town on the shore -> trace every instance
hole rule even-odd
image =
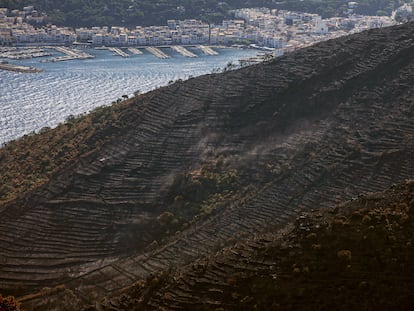
[[[365,16],[354,14],[354,10],[357,6],[358,2],[348,2],[346,16],[323,19],[317,14],[262,8],[245,8],[232,11],[235,19],[223,20],[221,24],[210,24],[196,19],[178,20],[169,20],[165,26],[137,26],[133,29],[114,26],[103,27],[81,28],[58,27],[50,24],[45,25],[47,16],[38,12],[33,6],[24,7],[23,11],[0,8],[0,45],[4,46],[23,45],[62,45],[85,44],[93,46],[114,46],[118,47],[141,46],[195,45],[199,44],[214,45],[252,44],[256,47],[279,50],[279,53],[310,45],[317,42],[373,28],[389,26],[396,24],[395,14],[411,14],[411,5],[405,5],[397,10],[392,16]]]

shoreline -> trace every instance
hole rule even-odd
[[[122,58],[106,51],[95,51],[96,58],[88,60],[76,60],[64,62],[48,63],[40,63],[42,59],[31,59],[8,62],[12,64],[42,68],[44,72],[37,74],[26,74],[10,71],[0,70],[0,103],[8,103],[2,106],[3,116],[0,120],[0,142],[13,140],[32,131],[37,131],[46,126],[52,127],[65,120],[68,115],[78,115],[94,109],[99,106],[111,104],[126,95],[130,97],[138,90],[143,93],[165,86],[171,81],[185,80],[190,78],[222,71],[229,62],[238,63],[239,59],[255,55],[256,50],[226,49],[220,55],[213,57],[207,57],[200,54],[198,58],[192,59],[175,55],[168,60],[159,59],[143,50],[144,55],[131,56],[130,58]]]

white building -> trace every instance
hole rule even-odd
[[[327,34],[328,32],[328,27],[326,22],[322,20],[320,16],[318,16],[318,17],[314,19],[314,32],[318,34]]]

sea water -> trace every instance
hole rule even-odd
[[[25,66],[30,66],[43,69],[42,73],[19,73],[0,70],[0,145],[30,132],[37,131],[46,126],[53,127],[62,122],[70,115],[77,115],[88,112],[101,105],[108,105],[125,95],[131,96],[137,91],[146,92],[169,83],[178,79],[186,79],[222,69],[230,62],[237,64],[239,59],[254,56],[258,52],[254,50],[233,49],[227,48],[216,50],[220,55],[212,56],[205,55],[198,49],[188,48],[199,57],[187,58],[166,47],[164,52],[172,57],[168,59],[159,59],[142,49],[144,55],[131,55],[130,59],[114,55],[110,50],[101,50],[87,49],[86,52],[95,56],[95,59],[77,60],[58,62],[43,62],[47,57],[8,62]],[[57,52],[52,57],[63,55]]]

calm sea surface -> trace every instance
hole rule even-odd
[[[63,121],[70,115],[76,115],[87,112],[100,105],[107,105],[126,94],[130,96],[137,90],[145,92],[167,84],[170,80],[183,79],[194,76],[210,73],[215,69],[224,68],[228,62],[237,63],[239,59],[256,55],[258,51],[252,50],[228,49],[216,49],[220,54],[216,56],[206,56],[199,50],[189,48],[193,53],[197,54],[198,58],[186,58],[170,49],[162,50],[170,55],[171,59],[159,59],[143,50],[144,55],[133,55],[129,58],[122,58],[118,56],[113,56],[113,52],[106,50],[87,50],[88,53],[95,55],[95,59],[70,61],[51,63],[41,63],[46,58],[40,58],[17,61],[8,61],[11,63],[42,68],[45,72],[34,74],[26,74],[4,71],[0,70],[0,144],[14,139],[33,131],[37,131],[46,126],[52,127]]]

